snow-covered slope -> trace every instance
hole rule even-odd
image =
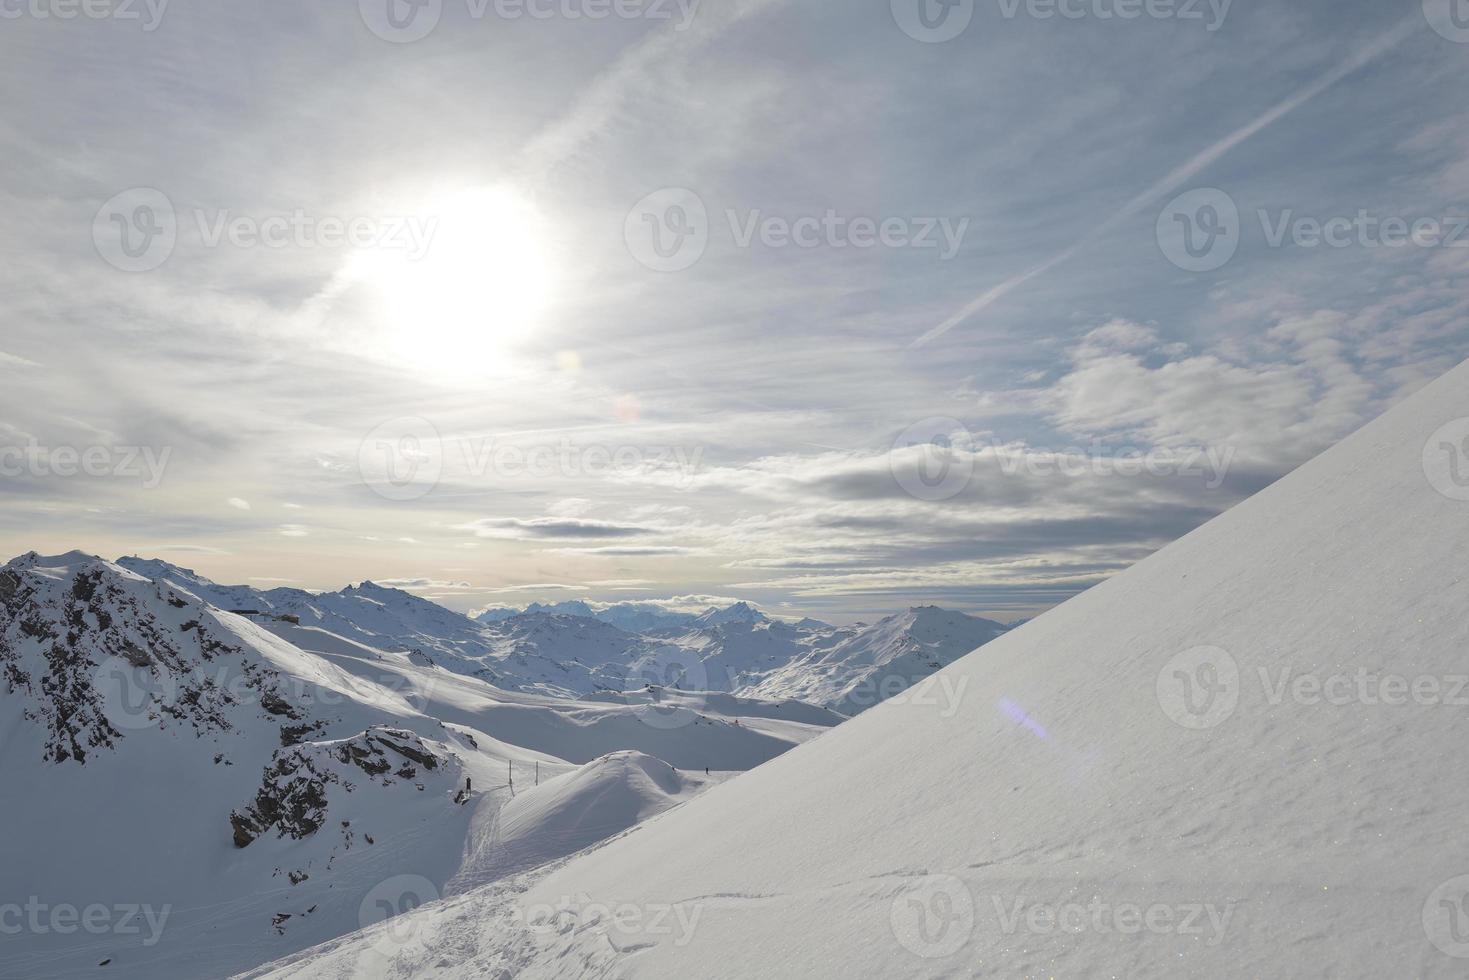
[[[483,874],[494,881],[524,870],[536,868],[614,836],[693,797],[714,782],[722,781],[729,774],[675,769],[657,758],[638,752],[618,752],[596,759],[578,768],[533,785],[529,782],[495,813],[493,821],[475,843],[479,850],[474,874],[451,882],[451,890],[463,890]]]
[[[1159,553],[817,740],[542,875],[476,892],[409,917],[433,925],[434,941],[372,959],[373,930],[278,970],[296,977],[1017,977],[1464,976],[1469,955],[1469,782],[1458,776],[1457,756],[1469,733],[1468,476],[1462,471],[1469,412],[1469,365],[1464,365],[1294,474]]]
[[[449,890],[451,882],[490,882],[511,867],[478,845],[514,789],[568,774],[610,752],[635,750],[645,772],[708,766],[724,773],[751,768],[811,738],[841,719],[805,706],[703,699],[648,690],[595,703],[499,691],[478,679],[442,669],[417,653],[378,649],[303,622],[228,614],[191,591],[226,600],[241,597],[149,564],[128,563],[159,578],[76,552],[51,558],[29,553],[0,570],[0,927],[0,977],[91,976],[105,959],[109,977],[214,978],[349,932]],[[721,777],[678,777],[634,807],[625,796],[648,788],[627,770],[627,792],[573,792],[567,801],[517,811],[516,833],[532,838],[541,813],[578,824],[578,848],[625,829],[629,821],[676,805]],[[401,621],[396,597],[365,587],[340,594]],[[93,928],[55,927],[94,907]],[[13,932],[11,902],[38,923]],[[549,847],[518,851],[515,869],[539,854],[565,854]],[[607,779],[585,778],[584,786],[608,788]],[[604,759],[598,772],[618,771]]]

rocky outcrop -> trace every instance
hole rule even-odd
[[[397,729],[373,728],[349,739],[329,742],[305,743],[278,751],[264,774],[262,785],[254,800],[242,810],[233,811],[229,817],[235,845],[242,849],[272,830],[281,838],[301,840],[317,832],[326,823],[329,804],[329,787],[336,786],[351,794],[365,777],[391,787],[395,781],[418,785],[422,771],[437,771],[444,762],[418,735]]]
[[[23,698],[23,715],[47,729],[43,759],[51,762],[84,764],[91,753],[114,746],[130,729],[184,727],[199,735],[231,731],[233,714],[243,706],[277,718],[300,719],[301,713],[281,691],[277,672],[246,653],[202,603],[164,583],[153,583],[105,561],[76,553],[46,560],[33,552],[0,568],[0,685]]]

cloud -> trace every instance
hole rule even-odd
[[[1268,110],[1213,143],[1134,197],[1118,211],[1085,233],[1074,243],[1045,261],[989,289],[913,342],[912,347],[924,346],[993,304],[1015,289],[1072,259],[1085,247],[1153,203],[1179,188],[1228,153],[1274,123],[1317,97],[1347,77],[1381,57],[1412,34],[1421,32],[1421,19],[1411,13],[1391,29],[1356,51],[1311,83],[1271,106]]]
[[[524,539],[566,538],[573,539],[622,538],[654,533],[653,529],[643,526],[577,518],[546,517],[527,520],[511,518],[484,518],[464,524],[453,526],[455,530],[469,531],[481,538]]]
[[[303,525],[295,524],[282,524],[279,529],[279,534],[285,537],[292,538],[303,538],[309,536],[310,532],[309,528]]]
[[[390,588],[395,588],[407,591],[431,589],[451,591],[474,590],[475,586],[468,582],[460,581],[446,581],[420,577],[414,578],[377,579],[376,584]]]
[[[547,553],[574,556],[628,557],[658,557],[684,555],[691,555],[699,553],[696,549],[676,546],[609,546],[590,548],[570,548],[548,549]]]
[[[226,502],[230,507],[244,511],[249,511],[252,509],[250,503],[245,499],[237,497],[231,497]]]
[[[562,518],[572,518],[581,517],[596,507],[595,503],[587,498],[567,498],[552,504],[546,508],[548,514],[553,517]]]
[[[40,367],[41,365],[34,361],[2,351],[0,351],[0,367]]]

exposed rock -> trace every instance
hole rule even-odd
[[[349,739],[335,742],[305,743],[277,751],[271,765],[265,770],[262,785],[252,804],[229,815],[236,847],[243,848],[273,829],[280,838],[303,839],[317,832],[327,821],[328,786],[338,785],[347,793],[355,790],[350,778],[352,768],[391,785],[394,778],[407,782],[417,779],[418,771],[404,760],[412,761],[429,770],[437,770],[442,762],[415,733],[393,729],[373,728]]]

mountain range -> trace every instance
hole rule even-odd
[[[116,922],[101,931],[27,930],[0,947],[0,976],[73,976],[106,965],[108,976],[219,977],[354,932],[388,914],[493,883],[613,837],[844,722],[848,688],[881,669],[904,688],[993,628],[970,618],[961,636],[924,632],[925,610],[892,619],[882,630],[787,624],[742,603],[688,619],[664,618],[648,633],[629,632],[599,618],[541,609],[481,623],[400,590],[368,582],[328,593],[218,585],[197,573],[159,560],[28,553],[0,567],[0,785],[7,787],[0,859],[6,891],[45,911],[93,908],[154,926],[135,931]]]
[[[1007,631],[1003,624],[933,607],[915,608],[869,624],[836,627],[811,619],[795,622],[771,618],[745,601],[695,614],[670,612],[651,602],[595,606],[579,601],[484,611],[475,620],[402,590],[367,582],[328,593],[218,585],[195,572],[156,559],[122,558],[117,564],[146,578],[171,582],[221,609],[263,615],[268,622],[291,616],[303,627],[317,629],[373,647],[409,652],[454,672],[477,676],[501,689],[569,698],[654,684],[778,700],[800,700],[851,715],[901,691]]]

